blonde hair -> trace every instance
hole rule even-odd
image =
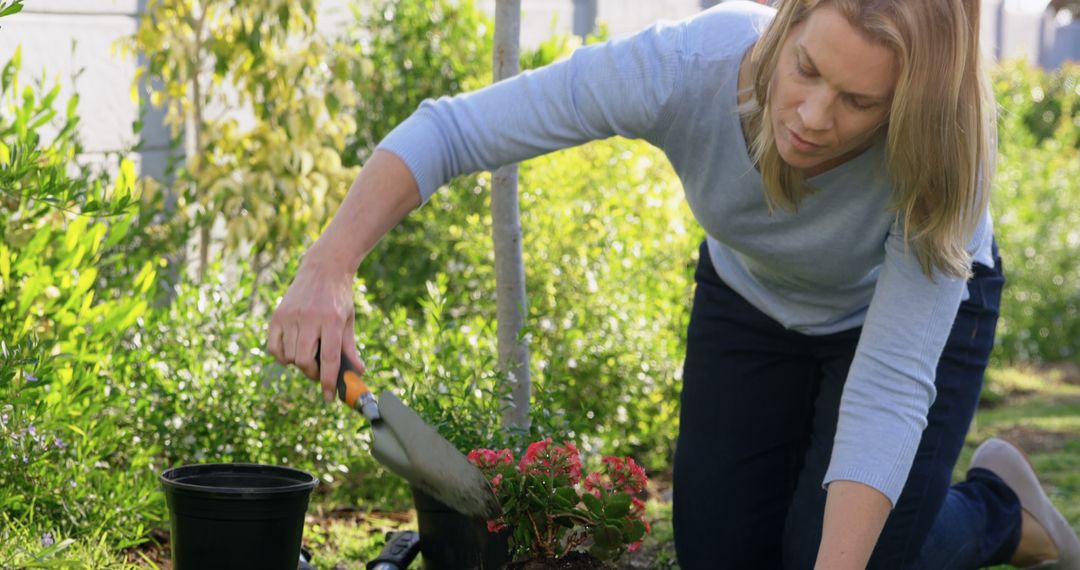
[[[799,171],[783,162],[776,148],[769,110],[769,86],[777,70],[781,48],[792,27],[805,20],[816,7],[829,3],[869,39],[893,50],[900,70],[884,132],[888,172],[894,185],[891,206],[903,223],[904,242],[911,245],[928,278],[936,268],[948,276],[969,277],[971,259],[965,248],[987,205],[994,168],[994,148],[996,141],[996,104],[979,48],[979,0],[781,0],[777,14],[753,47],[750,58],[753,69],[753,100],[743,110],[748,127],[751,154],[762,176],[768,205],[796,211],[802,197],[811,192]]]

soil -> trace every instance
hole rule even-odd
[[[1064,361],[1055,363],[1042,365],[1042,371],[1052,376],[1055,376],[1063,382],[1069,384],[1080,385],[1080,364],[1073,362]]]
[[[124,555],[128,563],[139,564],[145,564],[148,560],[162,570],[172,570],[170,539],[169,530],[154,529],[150,531],[149,541],[125,550]]]
[[[507,566],[507,570],[606,570],[613,567],[586,553],[572,552],[560,559],[533,559],[515,562]]]
[[[1017,425],[1005,429],[996,434],[999,437],[1015,444],[1029,454],[1034,453],[1050,453],[1063,450],[1067,442],[1075,438],[1077,434],[1070,432],[1062,432],[1040,429],[1021,425]]]

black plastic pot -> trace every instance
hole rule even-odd
[[[412,492],[416,509],[420,538],[420,548],[424,570],[496,570],[504,568],[509,562],[509,532],[491,533],[487,531],[486,522],[460,513],[413,487]]]
[[[303,471],[279,466],[247,464],[198,464],[170,469],[161,474],[171,520],[172,563],[175,570],[236,569],[297,570],[304,520],[310,494],[317,482],[313,476]]]

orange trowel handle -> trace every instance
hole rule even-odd
[[[361,379],[360,374],[343,353],[342,355],[337,380],[337,394],[339,399],[346,403],[349,407],[358,409],[357,404],[363,396],[371,394],[371,390],[367,386],[365,382]]]

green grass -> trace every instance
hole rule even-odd
[[[131,558],[141,563],[131,562],[127,556],[121,556],[111,549],[108,535],[102,532],[90,537],[67,537],[55,532],[42,533],[29,525],[0,515],[0,569],[72,569],[133,570],[146,567],[158,568],[137,555]]]

